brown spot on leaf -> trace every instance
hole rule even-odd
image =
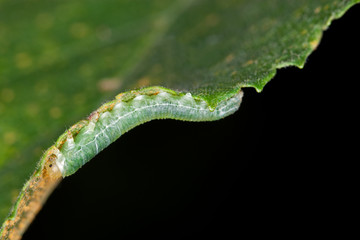
[[[150,78],[148,77],[144,77],[140,79],[139,79],[137,83],[137,86],[140,87],[148,86],[150,83]]]
[[[230,54],[225,58],[225,62],[227,63],[229,63],[235,58],[234,54]]]
[[[54,159],[53,151],[50,149],[46,154],[45,160],[43,164],[43,167],[40,172],[35,171],[30,179],[25,185],[21,191],[18,197],[18,202],[15,206],[12,213],[13,218],[11,218],[5,221],[0,238],[1,239],[9,239],[14,240],[21,239],[23,234],[38,212],[50,194],[61,180],[61,174],[54,174],[50,172],[46,167],[47,166],[49,167]]]
[[[254,63],[254,60],[250,60],[252,59],[249,60],[242,65],[244,67],[248,66]]]
[[[120,88],[122,82],[120,78],[107,78],[100,80],[98,84],[98,87],[101,92],[107,92],[116,90]]]
[[[316,14],[320,13],[321,9],[321,7],[317,7],[316,9],[315,7],[314,13]]]

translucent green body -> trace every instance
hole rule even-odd
[[[221,102],[217,106],[214,110],[211,110],[205,101],[193,98],[190,94],[173,94],[165,91],[161,91],[155,95],[140,94],[129,101],[119,101],[113,105],[111,110],[100,113],[94,112],[97,116],[90,119],[88,125],[82,128],[75,138],[69,133],[65,142],[57,153],[56,163],[64,178],[74,173],[97,154],[126,132],[138,125],[154,119],[165,119],[165,118],[190,121],[208,121],[217,120],[227,116],[233,113],[239,108],[242,97],[242,91],[231,98]]]

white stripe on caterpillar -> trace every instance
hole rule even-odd
[[[158,94],[149,95],[136,95],[133,99],[126,102],[121,100],[110,110],[102,113],[94,112],[95,117],[90,119],[89,124],[81,129],[74,139],[71,137],[62,145],[61,149],[57,154],[56,164],[60,170],[63,177],[68,176],[74,173],[93,157],[130,129],[145,122],[155,119],[162,119],[166,118],[190,121],[208,121],[217,120],[227,116],[233,113],[239,108],[243,94],[241,91],[232,97],[219,103],[215,109],[211,111],[207,103],[203,100],[193,98],[191,94],[179,95],[169,93],[161,90]]]

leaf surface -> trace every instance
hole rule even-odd
[[[191,1],[109,1],[105,4],[90,1],[0,1],[0,8],[0,104],[0,132],[3,139],[0,148],[0,220],[5,219],[26,180],[36,168],[38,172],[42,172],[44,160],[37,165],[41,153],[68,127],[85,116],[116,93],[147,86],[161,86],[179,93],[191,93],[196,99],[206,102],[212,111],[218,104],[236,95],[242,87],[253,87],[260,91],[273,76],[278,68],[292,65],[303,67],[307,56],[318,46],[323,30],[327,28],[331,21],[341,15],[359,0],[339,1]],[[13,211],[9,219],[14,218],[17,213]],[[17,201],[26,196],[25,191]]]

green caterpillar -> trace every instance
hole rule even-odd
[[[59,148],[55,148],[54,154],[56,155],[55,166],[54,170],[60,170],[62,176],[65,177],[74,173],[81,167],[97,154],[126,132],[138,125],[151,120],[168,118],[173,119],[191,121],[208,121],[217,120],[227,116],[233,113],[239,108],[243,94],[241,91],[229,99],[220,102],[214,110],[210,110],[208,104],[203,100],[193,97],[190,93],[184,94],[179,94],[163,88],[152,88],[134,93],[129,97],[123,94],[119,96],[118,99],[107,104],[107,108],[103,107],[91,114],[86,125],[82,127],[75,137],[68,131],[67,135],[61,136],[66,138]],[[152,90],[151,94],[147,93]],[[105,108],[106,110],[100,111]]]

